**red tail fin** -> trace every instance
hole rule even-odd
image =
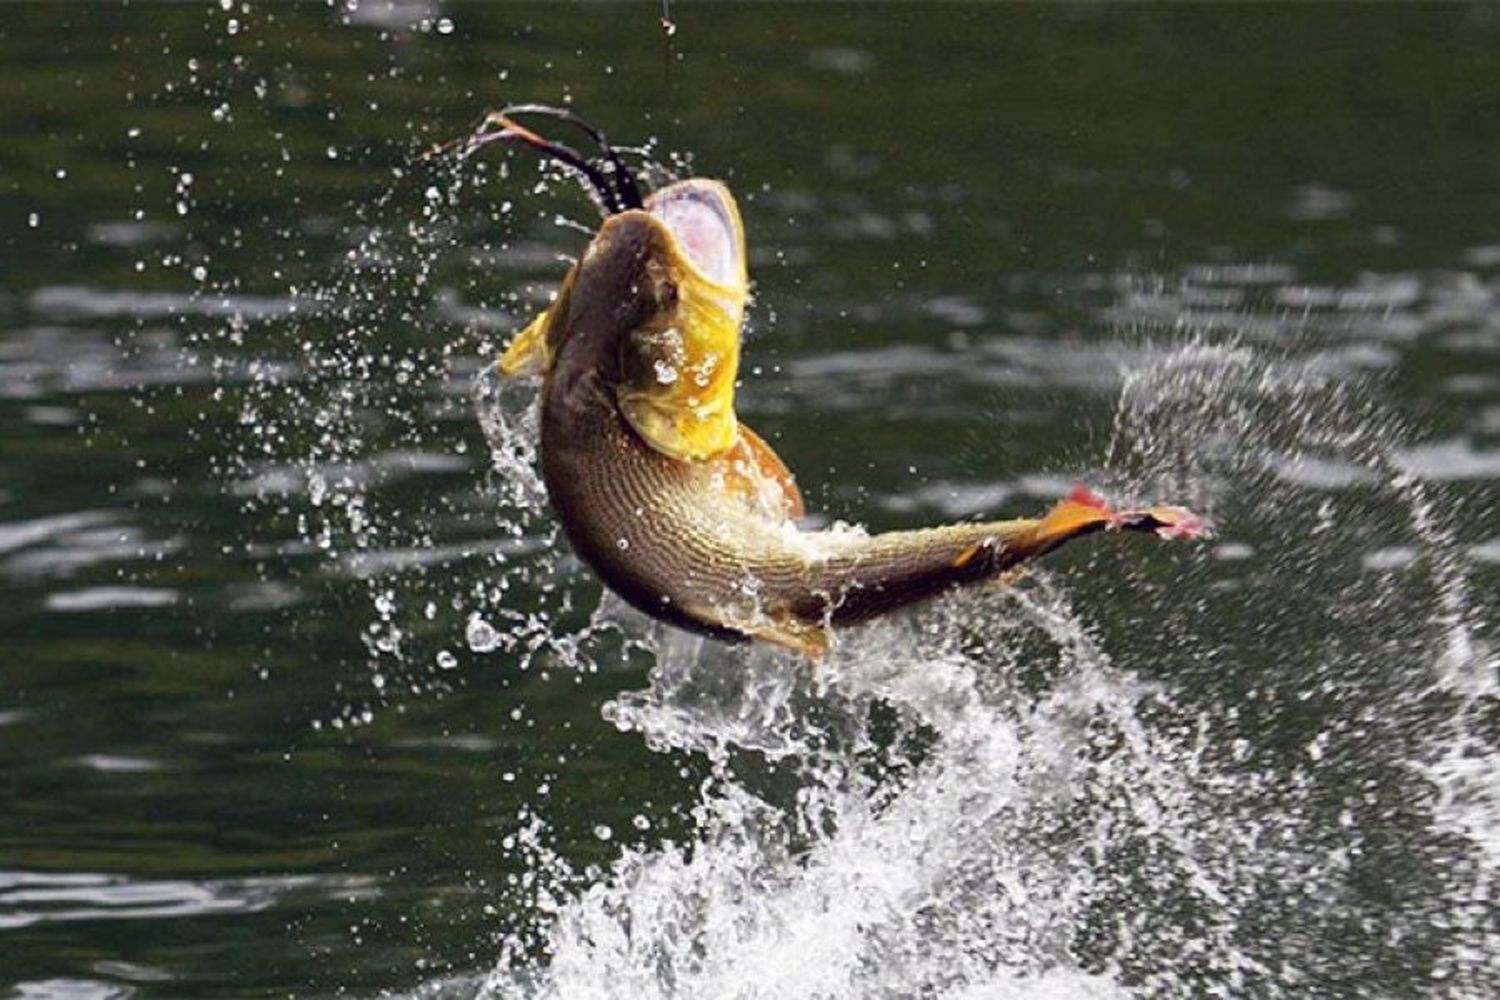
[[[1132,510],[1118,511],[1096,493],[1080,483],[1047,513],[1036,528],[1036,539],[1043,544],[1055,543],[1091,530],[1114,530],[1151,531],[1163,538],[1197,538],[1209,534],[1209,525],[1202,517],[1183,507],[1167,505]]]

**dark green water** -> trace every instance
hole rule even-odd
[[[1500,706],[1495,678],[1500,566],[1500,13],[1484,6],[1258,8],[672,5],[669,39],[658,6],[447,5],[26,4],[0,6],[0,994],[21,997],[497,995],[576,997],[1493,996],[1500,988]],[[606,604],[503,458],[525,435],[480,427],[517,411],[480,374],[582,246],[589,205],[524,155],[492,148],[462,166],[418,159],[501,103],[568,102],[655,162],[727,180],[741,199],[755,284],[740,409],[798,472],[811,507],[876,529],[1043,507],[1075,480],[1206,508],[1219,531],[1206,545],[1106,544],[1061,554],[1016,590],[967,596],[852,636],[818,676],[792,660],[663,637]]]

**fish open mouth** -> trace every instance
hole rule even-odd
[[[672,184],[652,194],[645,209],[671,232],[684,259],[705,277],[717,285],[738,288],[745,284],[747,275],[742,224],[732,198],[722,184],[710,180],[695,179]]]

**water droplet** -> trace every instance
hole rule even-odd
[[[458,663],[456,656],[451,652],[447,650],[442,650],[436,656],[436,663],[441,669],[448,670],[454,669]]]
[[[455,26],[453,21],[450,18],[444,17],[437,20],[436,29],[439,34],[446,35],[453,33]]]
[[[500,643],[500,637],[495,628],[482,618],[476,615],[471,617],[466,627],[465,636],[467,644],[472,651],[479,653],[489,652],[497,648]]]
[[[629,549],[629,540],[623,537],[618,538],[616,543],[618,548],[623,551]]]
[[[612,839],[613,833],[612,829],[608,825],[600,824],[594,828],[594,835],[602,841],[608,841]]]
[[[655,376],[658,382],[664,385],[669,385],[677,381],[678,375],[677,369],[667,361],[659,360],[654,363]]]
[[[37,228],[40,223],[40,216],[38,212],[33,212],[28,215],[28,224],[30,228]]]

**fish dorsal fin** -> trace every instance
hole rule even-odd
[[[747,426],[739,424],[736,442],[724,456],[726,488],[743,495],[753,504],[783,518],[799,518],[805,515],[804,501],[792,473],[767,442]]]

